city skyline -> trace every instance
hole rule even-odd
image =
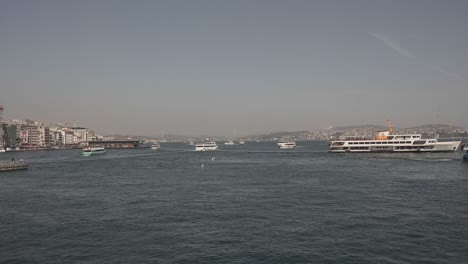
[[[293,135],[302,134],[301,140],[329,140],[328,136],[332,135],[337,132],[344,131],[360,134],[365,134],[370,135],[374,134],[378,131],[394,128],[399,133],[417,133],[429,135],[440,133],[450,134],[455,132],[465,134],[468,132],[468,127],[458,126],[450,123],[446,124],[437,123],[433,124],[415,125],[407,127],[393,126],[390,119],[385,125],[373,124],[357,124],[345,126],[341,126],[337,125],[324,128],[301,130],[270,131],[256,134],[245,134],[239,135],[236,130],[234,134],[219,135],[201,134],[197,135],[166,133],[162,130],[159,134],[132,134],[110,133],[102,133],[91,127],[85,127],[73,122],[54,122],[39,120],[23,119],[1,119],[0,122],[8,127],[15,126],[19,130],[23,127],[49,128],[55,131],[65,129],[65,131],[72,129],[85,130],[90,132],[93,136],[100,138],[104,137],[113,138],[149,138],[163,140],[170,138],[177,141],[190,139],[215,138],[218,140],[233,139],[249,139],[261,137],[276,138],[282,138],[276,135]],[[325,137],[323,133],[328,134]]]
[[[381,1],[316,1],[312,2],[296,1],[157,1],[84,1],[74,2],[52,1],[5,1],[0,12],[0,32],[4,40],[0,48],[0,102],[5,108],[4,118],[9,118],[76,123],[103,133],[157,135],[164,129],[167,133],[186,135],[235,135],[248,135],[280,131],[295,131],[317,129],[332,126],[363,124],[385,125],[385,119],[391,119],[395,126],[404,127],[434,123],[450,123],[456,126],[468,127],[463,108],[468,97],[468,35],[466,30],[468,5],[467,1]]]

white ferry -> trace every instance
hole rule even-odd
[[[451,152],[455,151],[459,148],[461,141],[440,142],[436,139],[423,139],[421,134],[391,134],[390,131],[379,131],[376,137],[372,139],[347,139],[332,141],[330,143],[329,152]]]
[[[101,155],[106,154],[106,151],[104,147],[100,146],[94,146],[90,147],[88,146],[83,149],[82,155],[84,156]]]
[[[160,144],[156,143],[155,143],[151,145],[151,150],[159,150],[160,148]]]
[[[277,146],[281,149],[292,149],[296,147],[296,145],[295,141],[279,141],[277,144]]]
[[[216,142],[206,142],[204,143],[195,145],[195,150],[198,151],[213,151],[218,149]]]

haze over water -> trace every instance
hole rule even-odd
[[[219,151],[202,153],[185,144],[162,144],[159,152],[148,150],[109,150],[106,156],[82,157],[79,150],[37,152],[5,153],[3,158],[23,158],[31,163],[28,171],[0,174],[0,262],[15,263],[286,263],[465,263],[468,258],[468,191],[467,164],[462,162],[458,153],[346,154],[328,154],[326,142],[298,142],[298,149],[281,151],[272,143],[250,143],[234,146],[221,146]]]

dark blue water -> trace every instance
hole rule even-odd
[[[235,146],[221,146],[217,152],[194,152],[191,146],[180,144],[162,144],[162,151],[140,150],[109,150],[106,156],[82,157],[80,150],[14,153],[15,158],[30,162],[30,169],[23,171],[0,174],[0,262],[5,263],[468,263],[468,164],[462,162],[459,153],[371,154],[328,154],[326,142],[300,142],[296,150],[278,150],[273,143],[253,143]],[[11,159],[13,153],[2,153],[0,159]]]

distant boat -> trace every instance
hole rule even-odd
[[[195,145],[194,141],[189,141],[189,145]]]
[[[277,146],[281,149],[292,149],[296,147],[296,143],[293,141],[281,141],[277,143]]]
[[[156,143],[155,143],[151,145],[151,150],[159,150],[160,148],[160,144]]]
[[[103,155],[106,154],[106,151],[104,147],[100,146],[96,146],[90,147],[88,146],[83,149],[82,155],[85,156],[99,155]]]
[[[213,151],[218,149],[216,142],[206,142],[204,143],[195,145],[195,150],[198,151]]]
[[[242,140],[240,140],[239,143],[241,145],[245,144],[246,143]]]
[[[0,153],[3,153],[7,151],[3,148],[0,148]]]
[[[235,143],[231,140],[224,143],[226,145],[235,145]]]

